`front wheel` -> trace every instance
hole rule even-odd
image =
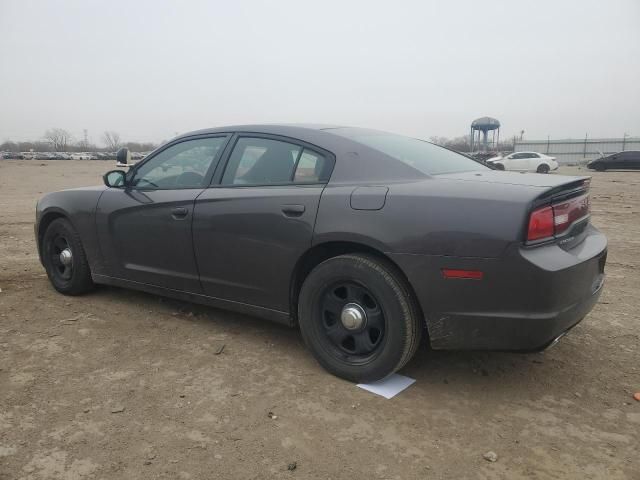
[[[405,280],[393,265],[374,256],[362,254],[349,254],[328,259],[316,267],[306,279],[301,289],[298,308],[299,323],[304,341],[320,364],[332,374],[354,382],[368,382],[383,379],[398,370],[410,360],[419,345],[423,324],[421,316]]]
[[[542,164],[538,166],[537,171],[539,173],[545,174],[549,173],[550,169],[548,165],[544,164]]]
[[[64,218],[58,218],[50,223],[44,234],[41,247],[43,262],[49,279],[54,288],[61,293],[68,295],[78,295],[91,289],[93,284],[88,263],[79,235],[69,221]]]

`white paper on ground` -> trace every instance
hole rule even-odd
[[[416,381],[414,379],[398,374],[394,374],[384,379],[366,384],[357,384],[357,386],[363,389],[382,396],[388,399],[393,397],[410,386]]]

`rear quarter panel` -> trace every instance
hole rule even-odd
[[[521,238],[525,219],[530,203],[541,191],[540,187],[505,184],[468,182],[434,178],[424,180],[386,185],[389,189],[383,208],[378,210],[354,210],[350,204],[350,195],[359,185],[328,185],[322,196],[315,228],[314,244],[330,241],[350,241],[362,243],[387,253],[493,258],[499,257],[509,243]]]

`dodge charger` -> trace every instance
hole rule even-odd
[[[35,231],[40,258],[54,289],[65,295],[82,295],[98,283],[129,288],[255,315],[299,328],[306,344],[319,363],[331,373],[353,381],[374,381],[388,376],[407,363],[422,343],[437,349],[536,351],[553,344],[591,310],[602,290],[608,240],[590,222],[589,177],[530,174],[493,170],[463,155],[422,140],[369,129],[320,125],[251,125],[200,130],[177,137],[132,166],[125,148],[118,153],[118,163],[129,166],[104,174],[103,185],[48,193],[37,204]]]

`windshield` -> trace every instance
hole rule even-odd
[[[490,169],[480,163],[468,157],[426,141],[385,132],[358,128],[332,128],[330,132],[350,139],[377,150],[398,160],[426,174],[432,175]]]

